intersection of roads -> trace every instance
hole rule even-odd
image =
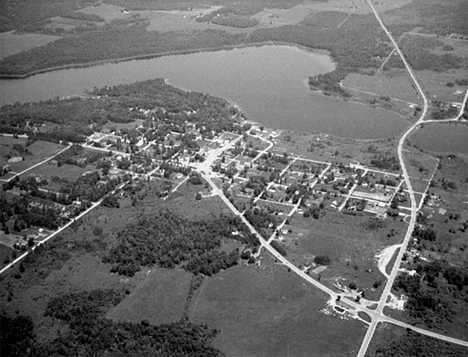
[[[398,156],[403,176],[411,202],[410,217],[405,235],[400,247],[396,260],[390,273],[379,301],[370,308],[370,304],[363,304],[351,299],[345,299],[345,304],[354,310],[353,315],[369,325],[358,352],[357,357],[364,357],[379,323],[388,323],[412,330],[418,333],[448,342],[468,347],[468,342],[440,334],[399,321],[384,314],[384,309],[388,304],[388,299],[395,279],[398,273],[400,265],[414,229],[418,210],[414,193],[403,155],[403,147],[406,140],[412,132],[427,123],[439,123],[459,120],[467,103],[468,95],[468,90],[466,91],[459,115],[455,118],[439,120],[425,120],[429,107],[428,99],[397,43],[382,21],[371,0],[365,0],[371,8],[381,27],[392,43],[395,51],[400,56],[411,79],[423,101],[423,107],[419,118],[401,137],[398,144]],[[196,169],[211,187],[214,194],[219,196],[231,211],[241,218],[243,222],[258,239],[262,247],[266,250],[279,262],[303,279],[329,295],[331,301],[340,300],[342,294],[331,289],[310,276],[303,270],[297,267],[270,245],[273,237],[265,239],[250,223],[244,216],[229,200],[218,186],[213,182],[212,177],[211,165],[222,153],[235,145],[243,137],[239,136],[238,138],[211,152],[203,163],[199,164]],[[51,239],[74,222],[79,219],[93,209],[100,205],[102,200],[95,203],[72,221],[55,232],[39,244],[42,244]],[[0,274],[24,258],[29,252],[25,253],[0,270]],[[356,316],[359,311],[369,316],[370,323]],[[273,146],[272,141],[269,146],[262,152],[254,160]],[[297,209],[299,205],[295,205],[293,212]],[[46,161],[54,158],[50,157]]]

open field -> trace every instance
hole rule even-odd
[[[99,16],[107,22],[113,21],[114,20],[123,19],[131,17],[131,14],[125,13],[121,11],[125,8],[118,6],[104,3],[100,3],[99,5],[88,6],[81,9],[77,12]]]
[[[11,31],[9,32],[0,34],[0,60],[11,55],[15,54],[37,47],[43,46],[49,43],[57,40],[61,38],[60,36],[46,35],[42,34],[24,33],[18,33]]]
[[[106,316],[116,321],[123,321],[137,323],[146,320],[153,324],[171,323],[179,320],[183,315],[185,303],[192,275],[186,271],[177,269],[170,270],[159,268],[153,268],[146,273],[146,278],[135,290],[116,306],[109,311]]]
[[[293,231],[285,236],[285,246],[288,253],[288,258],[298,266],[303,266],[311,262],[310,256],[321,256],[326,255],[330,257],[332,263],[321,274],[323,281],[333,284],[338,280],[343,286],[355,281],[359,289],[365,290],[366,297],[370,299],[378,298],[381,289],[373,290],[373,284],[384,279],[377,267],[375,255],[385,247],[400,242],[405,229],[405,224],[397,220],[388,219],[383,221],[373,218],[369,215],[354,216],[332,211],[326,211],[326,215],[316,220],[311,217],[306,218],[298,214],[294,215],[289,225],[284,227]]]
[[[466,356],[467,351],[466,347],[456,345],[417,334],[413,332],[407,332],[403,328],[384,323],[378,325],[373,339],[365,356],[368,357],[380,356],[384,357],[395,356],[408,356],[412,354],[417,350],[421,356],[446,356],[461,357]]]
[[[408,173],[411,178],[426,179],[426,180],[430,179],[432,175],[438,164],[438,160],[434,157],[429,154],[424,153],[411,149],[405,151],[404,155],[404,159],[407,167]]]
[[[358,162],[366,166],[370,166],[370,161],[376,154],[389,152],[396,153],[396,140],[392,138],[367,141],[368,140],[360,140],[345,138],[334,137],[326,134],[312,134],[301,132],[284,131],[278,139],[277,147],[282,149],[288,153],[294,152],[294,154],[301,157],[301,159],[309,159],[324,162],[338,162],[346,165],[352,162]]]
[[[460,153],[466,155],[468,154],[468,145],[465,144],[468,142],[468,126],[464,123],[452,123],[448,124],[434,124],[428,125],[412,134],[409,140],[415,147],[429,152],[440,153]]]
[[[14,164],[10,164],[11,170],[14,172],[18,173],[46,159],[55,154],[65,147],[62,145],[52,143],[43,141],[35,141],[34,143],[27,147],[28,151],[33,155],[24,155],[24,161]]]
[[[178,213],[182,216],[193,220],[197,220],[211,218],[214,216],[218,216],[222,214],[230,216],[232,214],[229,208],[227,208],[224,202],[217,196],[210,197],[199,200],[196,200],[196,194],[201,191],[204,194],[208,193],[203,187],[194,185],[186,186],[183,184],[176,193],[169,197],[167,201],[168,207]],[[184,195],[180,195],[182,192]]]
[[[436,100],[462,103],[464,92],[466,90],[466,86],[460,86],[456,84],[452,87],[447,86],[447,83],[462,79],[466,79],[466,69],[452,69],[444,72],[422,71],[416,71],[415,75],[418,77],[422,86],[423,90],[425,90],[428,96],[432,100]]]
[[[54,185],[50,180],[50,178],[55,176],[61,179],[65,179],[71,182],[73,182],[87,172],[95,171],[95,168],[90,166],[82,167],[75,165],[64,164],[61,166],[52,165],[48,163],[46,163],[31,170],[27,173],[28,176],[32,176],[46,178],[49,180],[49,184],[44,188],[48,188]]]
[[[221,330],[214,344],[229,356],[309,356],[314,355],[341,356],[347,353],[352,354],[356,353],[355,341],[361,338],[364,333],[364,325],[354,320],[342,320],[338,317],[323,314],[319,310],[326,306],[326,298],[321,292],[307,285],[280,265],[274,265],[268,255],[263,257],[260,266],[238,266],[206,280],[194,296],[190,310],[190,317],[195,322],[204,323]],[[329,341],[335,341],[332,345]]]
[[[347,76],[343,82],[343,86],[373,93],[383,96],[387,96],[400,99],[401,100],[415,103],[419,103],[420,100],[412,86],[412,84],[406,73],[402,70],[395,69],[390,71],[385,71],[383,74],[367,75],[352,73]]]
[[[309,9],[317,11],[340,11],[355,14],[368,14],[372,12],[370,8],[367,4],[363,2],[353,1],[332,0],[325,2],[315,2],[307,6]],[[379,2],[376,6],[377,11],[382,12],[389,10],[394,9],[411,2],[410,0],[395,0],[397,1],[385,2]]]
[[[252,30],[251,29],[247,29],[224,26],[214,24],[206,22],[197,22],[195,17],[198,13],[194,12],[190,15],[184,15],[179,13],[148,10],[141,11],[136,11],[140,16],[146,19],[150,20],[150,24],[145,29],[149,31],[161,32],[180,31],[202,31],[210,29],[215,30],[222,30],[231,33],[245,33]]]

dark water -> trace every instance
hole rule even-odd
[[[468,126],[465,124],[430,124],[425,126],[417,131],[410,137],[410,141],[419,148],[425,150],[435,152],[455,152],[468,154]]]
[[[392,113],[358,104],[352,104],[313,93],[308,88],[306,83],[309,76],[328,72],[334,69],[334,65],[327,55],[309,52],[292,46],[263,46],[213,52],[205,52],[107,64],[86,68],[62,70],[41,74],[24,79],[0,81],[0,104],[34,101],[73,95],[81,92],[86,89],[161,77],[166,78],[171,84],[195,91],[204,92],[236,102],[244,111],[250,119],[270,127],[310,132],[322,132],[338,136],[370,139],[397,136],[403,132],[408,125],[404,119]]]

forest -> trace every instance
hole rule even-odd
[[[0,336],[2,356],[36,357],[57,356],[197,356],[211,357],[216,356],[222,356],[222,353],[210,344],[218,332],[203,325],[197,325],[183,319],[172,324],[152,325],[144,320],[137,324],[121,322],[117,323],[103,317],[107,309],[117,304],[125,296],[121,292],[110,290],[93,290],[89,291],[60,296],[49,300],[45,313],[45,317],[49,317],[66,324],[68,328],[66,332],[51,340],[47,341],[38,340],[34,333],[34,324],[29,317],[20,315],[13,317],[2,314],[1,319],[2,332]]]
[[[80,35],[65,37],[41,47],[37,47],[22,53],[12,55],[0,61],[0,74],[5,75],[24,75],[35,71],[74,64],[81,64],[99,61],[159,54],[178,51],[182,52],[208,48],[217,48],[239,44],[245,36],[233,34],[218,30],[210,30],[191,32],[170,32],[162,33],[146,31],[149,21],[136,17],[126,20],[116,20],[103,26],[98,27],[93,31],[88,31]]]
[[[414,275],[404,274],[399,275],[395,281],[394,289],[404,292],[408,297],[408,301],[406,305],[405,314],[415,323],[421,323],[430,328],[440,328],[442,324],[455,320],[459,303],[467,300],[468,294],[468,268],[453,266],[449,262],[436,260],[429,263],[425,262],[418,263],[415,267],[417,274]]]
[[[223,239],[236,239],[249,246],[256,246],[260,243],[248,230],[239,218],[231,218],[224,216],[208,221],[198,221],[194,222],[181,217],[173,212],[166,210],[158,213],[154,216],[140,218],[137,222],[128,224],[119,234],[117,238],[118,242],[102,260],[112,265],[111,271],[122,275],[133,276],[143,266],[150,266],[157,265],[164,268],[172,268],[179,266],[186,270],[196,274],[212,275],[237,263],[239,256],[239,252],[234,250],[228,254],[219,251]],[[232,235],[232,231],[239,231],[239,235]]]
[[[75,143],[81,143],[86,141],[85,135],[89,135],[101,129],[103,125],[109,122],[124,123],[132,122],[138,119],[147,119],[146,115],[137,110],[130,110],[130,108],[150,109],[159,108],[152,115],[158,122],[158,127],[149,130],[147,136],[154,132],[162,132],[159,136],[162,140],[167,132],[176,130],[183,131],[187,120],[195,124],[211,135],[211,131],[219,132],[226,131],[242,132],[242,128],[233,117],[238,111],[225,100],[205,94],[193,92],[188,92],[166,84],[163,79],[154,79],[126,85],[120,85],[111,87],[95,88],[89,96],[84,98],[56,99],[31,103],[7,105],[3,107],[0,113],[0,123],[2,132],[27,133],[29,137],[29,142],[40,140],[55,142],[62,140]],[[46,122],[54,123],[61,126],[47,132],[41,131],[41,124]],[[189,147],[194,147],[188,136],[183,136],[184,143]],[[134,143],[141,132],[134,132]],[[194,113],[189,116],[187,112]]]

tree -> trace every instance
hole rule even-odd
[[[331,260],[329,256],[327,255],[320,255],[322,256],[317,256],[314,258],[314,262],[317,264],[322,265],[329,265],[331,262]]]

